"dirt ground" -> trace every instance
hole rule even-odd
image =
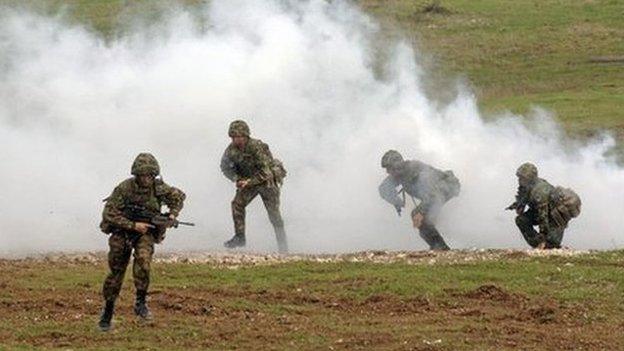
[[[99,285],[105,271],[103,254],[50,255],[18,260],[0,260],[0,349],[149,349],[164,349],[377,350],[624,350],[624,322],[621,305],[612,307],[614,315],[605,315],[602,307],[539,294],[528,294],[510,290],[498,284],[482,283],[471,289],[445,288],[439,293],[409,294],[403,295],[372,288],[377,284],[386,284],[384,272],[360,278],[342,277],[339,262],[377,263],[361,270],[375,270],[377,266],[406,263],[422,269],[435,265],[466,267],[466,263],[502,259],[529,260],[546,255],[561,257],[581,257],[587,253],[562,250],[549,253],[526,251],[479,251],[444,253],[417,252],[409,253],[370,252],[333,256],[287,256],[244,254],[166,254],[159,256],[154,265],[165,276],[181,265],[198,267],[193,274],[199,279],[211,280],[210,275],[235,274],[233,280],[205,286],[185,285],[184,281],[155,285],[150,294],[150,304],[156,319],[145,325],[132,317],[132,285],[128,278],[119,301],[113,331],[106,335],[94,329],[101,306]],[[286,282],[291,273],[289,267],[297,262],[311,263],[314,274],[332,276],[325,288],[321,280],[293,283],[291,291],[269,285],[264,288],[236,278],[236,270],[251,270],[249,274],[283,274]],[[361,294],[362,298],[350,297],[333,291],[353,291]],[[280,267],[281,271],[271,271],[270,263]]]

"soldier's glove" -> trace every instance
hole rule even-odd
[[[419,229],[421,226],[424,219],[424,215],[422,213],[418,212],[412,212],[412,217],[413,227]]]

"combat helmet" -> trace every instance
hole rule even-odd
[[[150,153],[140,153],[135,159],[132,165],[131,174],[136,176],[139,175],[144,175],[148,174],[156,176],[160,174],[160,168],[158,163],[155,157]]]
[[[516,176],[524,178],[528,180],[535,180],[538,176],[538,170],[536,166],[533,164],[528,162],[523,164],[518,168],[516,172]]]
[[[250,135],[250,130],[248,125],[245,121],[241,120],[236,120],[230,123],[228,134],[230,137],[241,136],[249,137]]]
[[[389,150],[382,156],[381,163],[381,167],[384,168],[391,168],[404,161],[403,157],[402,156],[398,151],[394,150]]]

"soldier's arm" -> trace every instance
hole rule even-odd
[[[230,159],[228,155],[228,150],[227,148],[221,158],[220,167],[222,172],[225,176],[225,177],[234,182],[235,182],[239,179],[238,178],[234,164]]]
[[[130,230],[134,229],[134,222],[125,217],[123,213],[124,203],[123,193],[122,189],[118,186],[107,200],[102,214],[103,220],[107,222],[116,227],[123,229]]]
[[[182,210],[184,201],[186,197],[185,193],[181,190],[175,187],[166,185],[165,191],[164,193],[163,200],[169,209],[170,213],[174,216],[177,217]]]
[[[248,186],[258,185],[263,183],[271,179],[273,175],[271,171],[270,166],[272,158],[268,147],[264,148],[259,144],[253,148],[253,152],[258,166],[258,170],[256,172],[249,180]]]
[[[398,193],[396,189],[399,184],[389,175],[378,187],[380,197],[389,203],[396,207],[403,207],[403,202]]]
[[[518,211],[520,209],[524,209],[528,201],[527,200],[527,196],[525,188],[521,186],[518,186],[517,192],[515,197],[515,201],[506,209],[510,210],[514,210]]]
[[[548,233],[549,225],[550,225],[549,220],[549,215],[548,211],[549,203],[547,194],[541,193],[537,193],[539,194],[534,195],[534,201],[536,208],[538,225],[540,234],[545,235]]]

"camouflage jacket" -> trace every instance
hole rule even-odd
[[[517,192],[515,205],[519,208],[523,210],[526,206],[535,211],[537,217],[536,219],[541,233],[546,233],[549,227],[550,223],[549,211],[550,195],[555,188],[545,180],[540,178],[539,177],[532,186],[528,187],[519,186]]]
[[[100,227],[104,233],[111,233],[115,228],[127,230],[132,230],[135,223],[124,216],[124,207],[131,205],[142,206],[151,211],[156,211],[160,212],[163,204],[167,206],[171,214],[177,216],[183,207],[183,202],[186,196],[181,190],[168,185],[159,179],[156,179],[153,187],[143,188],[138,185],[134,177],[125,180],[116,187],[106,201],[102,215],[102,220]]]
[[[272,155],[267,144],[258,139],[254,139],[250,138],[242,150],[232,144],[227,147],[222,157],[220,167],[224,175],[233,182],[244,179],[249,179],[249,186],[265,184],[273,182],[273,174],[271,169]]]
[[[380,195],[383,199],[396,207],[403,207],[404,201],[399,195],[397,187],[402,185],[402,190],[411,196],[420,200],[421,202],[418,207],[417,211],[423,214],[427,214],[434,205],[442,203],[459,193],[459,182],[448,181],[452,175],[453,180],[457,180],[450,171],[444,172],[422,162],[413,160],[408,160],[403,162],[398,166],[399,174],[396,176],[389,176],[379,185],[379,191]]]

